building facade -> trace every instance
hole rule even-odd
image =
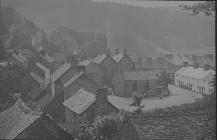
[[[188,89],[202,94],[209,94],[213,92],[213,88],[210,84],[210,82],[215,74],[215,72],[216,71],[210,70],[208,65],[205,65],[204,68],[200,68],[198,67],[199,65],[198,63],[194,63],[193,67],[191,66],[183,67],[176,72],[175,77],[175,85],[180,87]]]
[[[157,75],[143,72],[144,71],[132,71],[130,72],[125,72],[116,74],[113,78],[113,84],[114,90],[116,95],[123,97],[132,97],[135,92],[139,95],[145,96],[145,95],[149,94],[149,92],[153,94],[156,93],[152,90],[155,89],[159,86],[159,81]]]

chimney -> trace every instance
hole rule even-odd
[[[210,65],[206,64],[204,66],[204,71],[206,71],[210,70]]]
[[[96,94],[96,101],[99,102],[103,102],[107,100],[107,92],[106,94],[107,90],[106,88],[99,88],[101,89],[97,89]]]
[[[137,57],[137,64],[141,65],[142,63],[142,57]]]
[[[128,54],[127,50],[123,50],[123,55],[125,56],[129,55]]]
[[[120,50],[119,49],[115,49],[115,54],[119,54],[120,52],[119,53]]]
[[[150,65],[152,63],[152,59],[153,58],[149,57],[148,56],[147,61]]]
[[[184,61],[183,64],[184,67],[187,67],[188,66],[188,62],[186,61]]]
[[[199,67],[199,63],[193,63],[193,68],[195,69]]]
[[[173,59],[173,55],[172,54],[168,54],[165,56],[169,59]]]
[[[71,55],[69,59],[70,62],[72,66],[78,66],[79,60],[77,55]]]

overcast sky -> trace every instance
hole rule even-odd
[[[177,6],[181,4],[185,4],[190,5],[198,2],[202,2],[200,1],[154,1],[156,0],[152,1],[138,0],[91,0],[97,2],[113,1],[111,2],[125,3],[131,5],[139,6],[148,7],[158,7],[173,6]]]

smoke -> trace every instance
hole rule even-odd
[[[34,36],[33,34],[32,37],[32,45],[35,49],[39,51],[42,50],[41,41],[42,43],[42,32],[41,31],[37,31]]]

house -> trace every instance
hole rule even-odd
[[[115,51],[115,55],[112,57],[116,62],[118,65],[118,70],[123,72],[130,71],[134,70],[135,66],[134,67],[134,63],[130,56],[127,54],[127,50],[124,50],[122,55],[119,51],[119,49],[116,49]]]
[[[111,56],[112,55],[106,54],[101,54],[97,56],[91,60],[93,62],[99,65],[103,72],[103,84],[106,85],[111,85],[112,78],[114,73],[117,73],[118,69],[118,65]]]
[[[153,94],[158,94],[158,91],[154,91],[152,90],[157,90],[158,85],[159,87],[159,82],[158,77],[157,75],[152,73],[148,73],[144,71],[132,71],[130,72],[125,72],[114,75],[113,79],[113,83],[114,91],[117,96],[125,97],[129,97],[134,96],[133,94],[135,93],[139,95],[144,96],[144,94],[148,95],[152,93]]]
[[[63,130],[48,117],[44,115],[40,112],[31,108],[23,103],[22,100],[18,99],[16,103],[12,106],[6,110],[0,113],[0,139],[38,139],[42,140],[53,139],[65,139],[69,140],[73,139],[70,135]]]
[[[84,61],[80,61],[78,65],[81,66],[85,67],[85,73],[95,82],[99,85],[102,85],[103,83],[103,72],[99,65],[89,60],[82,60]]]
[[[214,70],[210,70],[209,65],[204,65],[204,68],[199,68],[199,64],[198,63],[194,63],[193,66],[188,66],[180,68],[175,74],[175,85],[181,87],[189,89],[196,92],[204,94],[208,94],[212,93],[213,89],[213,87],[209,84],[213,77],[214,74],[215,76],[215,72]]]
[[[201,56],[197,55],[192,55],[191,60],[195,63],[199,63],[199,67],[201,67],[201,68],[205,65],[207,64],[210,65],[210,69],[215,70],[215,56],[212,54],[206,54]]]
[[[91,124],[97,117],[112,113],[113,112],[118,112],[118,109],[115,107],[108,101],[107,96],[104,90],[100,89],[95,93],[92,93],[87,91],[83,89],[80,89],[75,93],[68,99],[64,101],[65,110],[65,114],[66,118],[65,117],[66,129],[67,131],[75,136],[78,131],[79,131],[80,127],[80,123],[87,121]]]

